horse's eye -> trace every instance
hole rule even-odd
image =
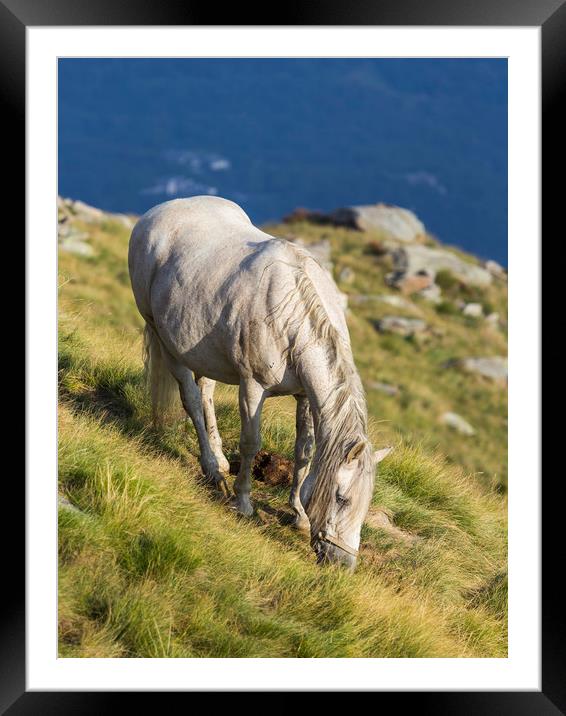
[[[345,497],[338,492],[336,494],[336,500],[339,506],[342,507],[348,504],[349,503],[349,499]]]

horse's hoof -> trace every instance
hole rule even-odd
[[[242,500],[234,497],[230,506],[241,515],[245,517],[252,517],[254,512],[252,504],[249,500]]]

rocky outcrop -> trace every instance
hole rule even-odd
[[[366,205],[343,207],[330,212],[313,211],[302,208],[296,209],[282,220],[286,223],[293,223],[303,221],[308,221],[312,223],[337,226],[363,231],[375,230],[397,241],[410,242],[424,238],[426,231],[424,225],[413,212],[407,209],[383,203],[379,203],[372,205]]]
[[[91,206],[80,200],[75,200],[58,196],[57,200],[59,220],[65,216],[74,218],[87,223],[97,223],[108,219],[121,222],[127,228],[132,229],[136,219],[125,214],[116,214],[102,211],[101,209]]]
[[[388,280],[391,285],[401,288],[404,282],[413,277],[421,277],[421,281],[425,282],[427,276],[431,286],[436,276],[439,271],[449,271],[463,283],[475,286],[484,287],[492,284],[492,276],[489,271],[482,267],[464,260],[457,255],[446,250],[417,244],[394,248],[391,253],[393,260],[393,273],[389,275]]]
[[[89,257],[95,254],[92,248],[87,242],[90,236],[87,233],[78,231],[71,223],[67,214],[59,217],[58,230],[58,243],[61,250],[81,256]]]

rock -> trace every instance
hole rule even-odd
[[[344,267],[340,272],[338,278],[340,282],[347,283],[352,283],[355,277],[355,272],[349,267]]]
[[[64,222],[74,218],[88,223],[99,222],[107,218],[117,221],[123,224],[126,228],[132,229],[137,219],[126,214],[116,213],[118,214],[107,213],[95,207],[93,207],[79,200],[75,200],[58,196],[57,202],[59,221]]]
[[[372,302],[384,303],[398,309],[409,311],[417,315],[422,315],[422,310],[413,302],[402,296],[391,294],[350,294],[349,299],[353,305],[361,305]]]
[[[455,430],[461,434],[468,436],[473,436],[475,432],[474,428],[463,418],[459,415],[453,412],[446,412],[442,414],[440,419],[441,423]]]
[[[76,200],[71,203],[70,207],[75,215],[79,218],[85,221],[99,221],[103,219],[105,215],[103,211],[97,208],[91,206],[79,200]]]
[[[434,282],[434,277],[424,270],[414,274],[407,273],[400,271],[395,271],[386,275],[385,280],[388,285],[399,290],[406,295],[410,295],[421,292],[431,287]]]
[[[448,270],[464,283],[475,286],[484,287],[492,283],[492,275],[484,268],[466,261],[455,254],[443,249],[427,247],[423,245],[416,244],[399,247],[392,250],[392,254],[394,265],[394,277],[398,286],[404,277],[428,275],[431,279],[429,285],[433,283],[437,273],[442,270]]]
[[[64,251],[85,257],[92,256],[94,253],[92,247],[85,242],[90,238],[87,233],[77,231],[71,222],[71,215],[67,213],[61,213],[59,210],[58,233],[58,238],[59,248]],[[58,206],[67,207],[69,200],[65,200],[58,196]]]
[[[382,203],[372,205],[354,206],[338,209],[328,214],[328,218],[333,225],[357,229],[362,231],[377,230],[387,234],[398,241],[409,242],[415,241],[425,236],[426,232],[424,225],[413,212],[403,208]]]
[[[457,363],[461,368],[467,372],[478,374],[495,381],[507,381],[508,373],[508,358],[496,356],[494,357],[470,357],[459,360]]]
[[[84,257],[90,257],[94,255],[94,251],[90,245],[83,240],[78,239],[75,237],[61,239],[59,243],[59,248],[64,251],[70,253]]]
[[[378,331],[392,333],[407,337],[422,333],[427,330],[427,324],[423,320],[415,318],[408,318],[396,316],[386,316],[383,318],[375,321],[375,326]]]
[[[69,222],[60,222],[58,225],[58,238],[60,243],[65,240],[82,241],[88,240],[90,238],[88,233],[84,232],[80,232],[75,229]]]
[[[400,391],[398,386],[385,383],[377,381],[371,381],[367,383],[367,388],[370,390],[374,390],[385,394],[394,397],[399,395]]]
[[[437,284],[433,283],[432,284],[419,291],[418,295],[431,302],[437,304],[441,302],[442,294],[441,288]]]
[[[489,260],[485,262],[484,266],[489,273],[496,278],[500,280],[507,281],[507,272],[497,261]]]
[[[475,318],[479,318],[483,316],[483,306],[479,303],[468,303],[464,305],[462,311],[463,315]]]

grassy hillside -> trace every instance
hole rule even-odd
[[[400,390],[395,397],[368,390],[372,442],[379,447],[393,442],[397,449],[381,464],[372,506],[362,533],[361,560],[353,576],[336,567],[317,567],[306,538],[290,528],[286,489],[256,483],[251,491],[258,513],[251,521],[241,519],[201,484],[194,431],[179,412],[162,431],[151,428],[141,365],[141,322],[131,295],[126,260],[129,229],[120,218],[107,215],[85,222],[74,216],[67,220],[73,231],[86,235],[91,256],[60,251],[59,268],[60,409],[59,488],[63,500],[59,511],[59,647],[61,656],[196,657],[360,657],[507,656],[506,500],[506,413],[504,388],[445,365],[448,359],[470,355],[503,355],[507,347],[504,334],[449,308],[460,288],[447,285],[444,309],[415,299],[413,304],[435,331],[424,342],[376,333],[372,321],[395,311],[380,302],[350,303],[348,318],[357,365],[364,380],[394,383]],[[341,289],[351,295],[393,293],[383,284],[388,262],[368,251],[369,238],[352,231],[301,224],[269,228],[275,235],[299,234],[307,243],[323,235],[331,241],[336,277],[346,265],[355,273]],[[263,437],[265,449],[292,458],[294,433],[293,399],[269,399],[264,410]],[[237,451],[239,423],[235,388],[217,386],[217,414],[226,452],[233,456]],[[476,436],[463,436],[439,424],[438,417],[444,410],[456,410],[474,425]],[[506,293],[497,285],[480,297],[505,316]]]

